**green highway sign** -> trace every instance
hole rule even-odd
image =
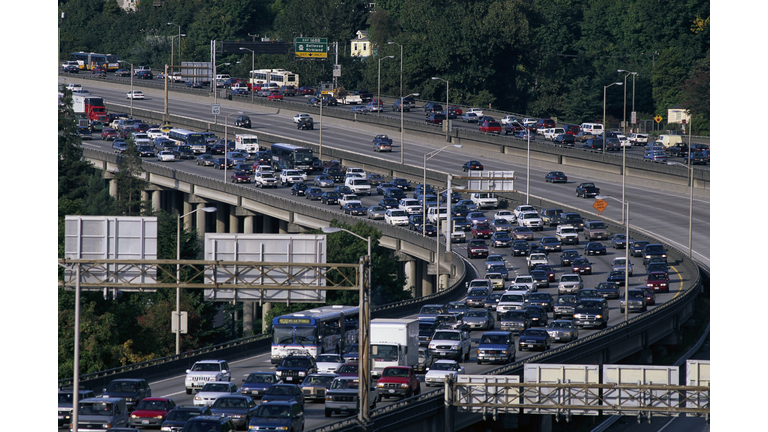
[[[295,57],[321,58],[327,58],[327,38],[295,38]]]

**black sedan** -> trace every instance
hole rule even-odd
[[[546,312],[552,311],[554,306],[554,299],[549,292],[534,292],[529,295],[528,302],[530,305],[534,305],[542,307]]]
[[[631,242],[631,248],[630,252],[631,256],[638,257],[642,257],[643,255],[645,246],[649,244],[649,242],[647,241],[635,241]]]
[[[588,256],[591,255],[606,255],[606,247],[602,243],[596,242],[588,242],[584,247],[584,254]]]
[[[394,198],[384,198],[379,201],[378,205],[384,207],[388,209],[398,208],[399,204],[398,200]]]
[[[580,257],[580,254],[575,250],[566,250],[562,252],[560,260],[561,264],[561,266],[568,266],[572,265],[575,259]]]
[[[353,202],[346,205],[342,208],[343,213],[346,214],[356,216],[366,216],[367,212],[367,208],[362,205],[361,203],[357,202]]]
[[[291,188],[291,194],[295,196],[305,196],[306,190],[309,188],[307,184],[301,182],[299,183],[295,183]]]
[[[604,298],[609,299],[619,299],[619,292],[620,286],[615,282],[600,282],[595,289],[596,289],[599,294]]]
[[[560,240],[556,237],[544,237],[540,240],[539,244],[545,251],[546,253],[553,252],[561,252],[561,245]]]
[[[437,235],[437,231],[436,226],[430,223],[426,223],[428,224],[420,224],[414,225],[414,227],[415,231],[419,234],[421,234],[423,228],[425,236],[433,237]]]
[[[523,240],[514,240],[512,246],[512,256],[527,256],[530,251],[530,246],[527,241]]]
[[[626,278],[625,273],[623,270],[615,270],[611,271],[607,279],[608,282],[613,282],[622,283],[624,282]]]
[[[323,194],[323,190],[321,188],[317,187],[309,187],[305,192],[305,198],[310,200],[311,201],[317,200],[321,200]]]
[[[529,304],[523,308],[529,311],[532,319],[532,326],[546,326],[548,323],[548,316],[547,311],[544,307],[537,305]]]
[[[338,192],[332,191],[328,191],[323,193],[320,200],[322,204],[331,205],[338,205],[338,201],[341,197],[341,196]]]
[[[493,234],[490,239],[491,245],[494,247],[510,247],[513,241],[508,232],[500,231]]]
[[[627,244],[626,234],[616,234],[612,237],[611,242],[611,244],[614,249],[625,249]]]
[[[482,164],[478,161],[474,160],[470,161],[469,161],[462,165],[462,169],[464,172],[471,171],[482,171],[484,168]]]
[[[544,288],[549,288],[550,284],[549,276],[547,272],[543,270],[531,270],[529,274],[533,277],[537,284],[537,287]]]
[[[211,407],[211,412],[213,416],[231,417],[236,427],[247,427],[257,407],[256,402],[249,396],[228,395],[218,397]]]
[[[573,135],[567,134],[559,134],[552,139],[553,143],[563,145],[568,145],[573,146],[575,143],[575,138]]]
[[[563,172],[559,171],[550,171],[545,177],[545,182],[558,183],[567,183],[568,179],[566,175]]]
[[[127,77],[130,76],[130,72],[128,69],[122,68],[120,68],[115,71],[115,76],[123,77]]]
[[[551,340],[547,331],[543,329],[537,329],[529,328],[522,332],[519,337],[519,350],[522,351],[526,349],[535,349],[548,350],[551,346]]]

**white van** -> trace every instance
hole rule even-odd
[[[360,195],[364,194],[371,195],[371,189],[370,184],[367,179],[354,177],[350,177],[345,179],[345,185],[349,187],[353,190],[355,194]]]
[[[447,215],[448,215],[446,207],[429,207],[427,211],[427,219],[429,223],[437,224],[438,215],[441,220],[447,220]]]
[[[581,123],[580,127],[582,131],[590,133],[596,136],[598,135],[602,135],[603,133],[603,126],[602,124],[594,123]]]
[[[672,145],[676,144],[681,143],[683,142],[682,137],[681,135],[660,135],[656,142],[661,142],[664,147],[666,148],[671,146]]]

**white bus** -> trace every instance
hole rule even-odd
[[[184,129],[172,129],[168,134],[168,138],[178,143],[178,145],[182,145],[189,146],[195,154],[201,154],[206,153],[207,149],[205,136],[200,132],[196,132]]]
[[[299,86],[299,75],[287,70],[279,69],[263,69],[261,70],[254,70],[250,71],[250,84],[255,87],[260,87],[265,84],[274,83],[278,85],[278,87],[286,85],[292,85],[298,88]]]

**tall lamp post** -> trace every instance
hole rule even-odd
[[[132,62],[130,71],[131,81],[130,86],[131,84],[131,98],[130,113],[130,117],[133,118],[133,89],[134,91],[133,84],[133,73],[134,67]]]
[[[378,63],[378,80],[377,103],[377,116],[380,117],[380,114],[383,104],[381,101],[380,93],[381,81],[381,61],[384,59],[391,59],[395,57],[393,56],[383,56],[385,57],[380,57]]]
[[[323,227],[322,231],[327,234],[336,233],[342,231],[367,242],[367,254],[366,259],[368,264],[367,275],[367,283],[365,284],[361,281],[359,289],[359,327],[360,331],[359,346],[359,354],[360,358],[358,372],[359,383],[358,388],[358,398],[359,402],[358,419],[362,425],[366,425],[369,421],[369,405],[370,373],[369,369],[370,363],[369,359],[370,351],[370,317],[369,313],[370,303],[369,299],[371,283],[371,269],[372,265],[371,244],[371,237],[363,237],[347,229],[334,227]]]
[[[691,158],[690,156],[691,152],[689,145],[688,161],[688,165],[678,162],[667,162],[668,165],[677,165],[685,167],[689,169],[689,180],[690,184],[689,203],[689,227],[688,240],[689,258],[693,260],[692,251],[692,217],[694,180],[693,177],[693,167],[691,164]]]
[[[400,101],[401,125],[400,129],[401,137],[401,147],[400,154],[401,158],[400,163],[403,164],[404,162],[403,147],[403,123],[404,123],[402,106],[404,97],[403,96],[403,45],[392,41],[386,42],[390,45],[398,45],[400,48]]]
[[[400,103],[400,140],[401,144],[400,149],[400,164],[404,164],[404,112],[403,108],[404,98],[412,96],[418,97],[421,94],[417,93],[413,93],[405,96],[403,96],[401,92]]]
[[[449,140],[449,84],[448,80],[437,77],[432,77],[431,80],[440,80],[446,82],[446,101],[445,112],[446,120],[445,118],[446,142],[450,141]]]
[[[255,54],[254,50],[253,50],[243,47],[238,48],[241,50],[245,50],[251,52],[252,56],[252,66],[251,70],[249,74],[249,81],[251,84],[250,93],[251,91],[252,101],[252,105],[254,102],[254,89],[255,89],[253,85],[253,73],[255,66]]]
[[[449,147],[462,148],[462,145],[447,145],[434,151],[429,153],[425,153],[424,156],[423,175],[422,192],[423,196],[426,196],[426,162],[430,159]],[[422,202],[423,212],[423,218],[422,223],[424,226],[427,222],[426,213],[426,206]],[[422,227],[422,237],[425,237],[425,231]],[[439,231],[437,235],[439,246]],[[438,213],[438,227],[439,225],[439,211]]]
[[[626,103],[627,97],[626,95],[627,91],[626,80],[629,75],[635,75],[638,73],[619,69],[617,72],[622,73],[626,72],[623,85],[624,87],[624,97],[623,120],[623,132],[626,137]],[[625,191],[626,169],[626,148],[622,143],[622,202],[626,201],[625,200]],[[622,222],[625,217],[624,211],[624,207],[622,207]],[[634,83],[634,76],[633,81]],[[634,85],[633,88],[634,91]]]
[[[227,114],[225,117],[225,126],[224,149],[224,156],[225,154],[224,161],[224,182],[227,183],[227,164],[228,142],[228,116],[235,114],[243,114],[243,111],[237,111]]]
[[[183,218],[198,211],[203,211],[209,213],[214,212],[218,209],[215,207],[203,207],[189,212],[183,215],[178,216],[177,225],[177,262],[176,275],[177,279],[176,298],[176,333],[175,337],[176,349],[176,355],[180,355],[181,316],[180,305],[180,264],[179,264],[181,252],[180,253],[181,243],[181,223]]]
[[[629,301],[628,303],[629,267],[630,263],[629,258],[630,239],[629,224],[629,202],[619,200],[613,197],[606,195],[596,195],[595,199],[611,199],[622,203],[622,213],[626,205],[626,218],[625,222],[626,230],[625,237],[626,235],[625,250],[625,270],[624,297],[625,301],[624,316],[626,322],[628,319],[628,311]]]
[[[603,140],[602,151],[603,155],[605,155],[606,149],[605,144],[606,140],[605,135],[606,137],[606,100],[607,88],[616,85],[622,85],[622,82],[616,82],[603,87],[604,89],[603,112],[603,123],[602,142]]]
[[[177,25],[178,29],[179,45],[180,49],[178,50],[180,51],[179,58],[181,57],[181,50],[180,39],[182,36],[181,32],[180,25],[170,22],[167,23],[168,26]],[[173,37],[172,40],[172,51],[171,66],[173,66]],[[181,64],[181,62],[178,63]]]

